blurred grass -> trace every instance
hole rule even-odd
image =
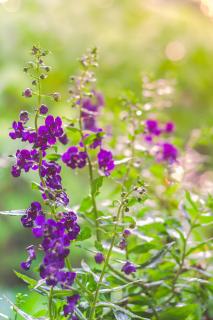
[[[141,92],[141,75],[147,73],[153,75],[157,78],[165,78],[174,79],[176,84],[176,92],[173,107],[168,110],[163,110],[175,121],[177,128],[177,136],[181,137],[186,141],[192,129],[213,125],[213,106],[212,84],[213,65],[212,61],[213,45],[212,20],[202,14],[195,2],[185,1],[97,0],[80,0],[76,1],[62,0],[30,0],[26,1],[16,0],[9,0],[0,5],[0,19],[1,23],[0,34],[1,51],[0,56],[0,104],[1,126],[0,161],[0,210],[26,208],[32,200],[39,196],[31,190],[31,176],[23,176],[19,179],[10,178],[10,162],[6,156],[14,153],[17,147],[17,142],[9,141],[8,136],[8,131],[12,121],[18,117],[20,109],[27,109],[32,107],[31,102],[23,99],[21,95],[22,90],[30,83],[22,71],[25,61],[29,61],[29,51],[32,45],[39,42],[41,46],[52,51],[48,61],[53,67],[53,71],[44,86],[45,92],[58,91],[62,93],[63,101],[66,101],[69,76],[77,72],[78,65],[77,58],[85,51],[87,47],[98,46],[100,51],[100,66],[97,73],[99,89],[104,92],[106,99],[106,111],[119,110],[117,99],[124,89],[130,89],[140,96]],[[3,286],[16,286],[21,284],[13,274],[12,269],[19,268],[19,264],[24,254],[24,247],[29,243],[31,238],[30,234],[22,229],[17,218],[1,218],[0,231],[0,250],[3,254],[0,266],[0,281]],[[76,204],[88,191],[84,175],[80,177],[72,173],[68,177],[64,174],[64,183],[72,197],[72,204]],[[171,61],[166,55],[165,51],[169,43],[179,40],[185,51],[185,56],[179,61]],[[68,104],[64,103],[50,105],[50,111],[54,113],[58,112],[68,116],[70,111]]]

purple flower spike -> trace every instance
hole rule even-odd
[[[95,260],[97,264],[101,264],[105,259],[102,253],[100,253],[100,252],[95,255]]]
[[[85,130],[89,130],[95,132],[98,130],[96,122],[96,118],[100,109],[100,108],[104,106],[104,100],[102,94],[97,92],[93,92],[94,96],[92,98],[88,98],[83,100],[82,106],[83,112],[82,110],[81,116],[83,121],[83,125]]]
[[[128,261],[123,265],[122,270],[123,272],[128,275],[132,273],[136,272],[136,267],[133,265],[135,264],[133,264]]]
[[[109,176],[111,171],[115,168],[113,157],[111,151],[106,151],[108,150],[101,149],[99,153],[98,154],[98,159],[99,169],[103,170],[104,174],[107,176]]]

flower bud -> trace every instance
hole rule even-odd
[[[42,104],[39,109],[40,114],[44,115],[47,114],[48,110],[48,107],[46,105]]]
[[[19,117],[19,118],[22,123],[26,123],[29,119],[29,115],[27,111],[21,111]]]
[[[30,88],[26,88],[23,93],[23,96],[27,98],[33,97],[32,96],[32,90]]]

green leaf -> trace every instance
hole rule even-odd
[[[82,228],[81,229],[79,236],[78,234],[77,241],[82,241],[88,239],[92,236],[92,232],[90,228],[88,226],[86,226]]]
[[[168,309],[160,314],[160,320],[186,320],[188,316],[192,317],[189,319],[194,320],[201,320],[200,308],[199,305],[193,304],[189,304],[189,305],[177,307],[173,307]]]
[[[104,250],[103,246],[102,246],[101,242],[97,241],[95,241],[95,247],[98,251],[103,252]]]
[[[23,216],[21,215],[25,214],[26,210],[21,210],[22,209],[18,210],[4,211],[0,211],[0,215],[15,216]]]
[[[98,194],[101,187],[103,183],[103,176],[101,176],[99,177],[94,180],[93,181],[92,185],[92,189],[91,191],[93,195],[97,195]]]
[[[128,215],[124,216],[123,221],[124,223],[128,223],[131,227],[132,228],[134,228],[136,226],[136,222],[134,218],[131,216],[126,216]]]
[[[115,311],[114,313],[116,320],[130,320],[133,318],[131,318],[126,314],[120,311]]]
[[[84,145],[88,145],[92,144],[95,140],[96,138],[97,140],[97,134],[95,133],[93,133],[84,138]]]
[[[207,240],[200,243],[195,246],[194,246],[188,250],[187,254],[185,255],[188,256],[191,254],[191,253],[200,249],[204,249],[202,248],[204,247],[210,243],[211,244],[212,244],[213,238],[209,238],[211,239],[207,239]]]
[[[32,182],[32,186],[31,184],[32,190],[40,190],[40,188],[41,188],[39,184],[35,182]]]
[[[84,212],[89,210],[92,206],[92,198],[89,196],[88,196],[82,200],[79,210],[80,212]]]
[[[36,286],[37,282],[36,280],[30,277],[20,273],[16,271],[14,271],[14,272],[18,278],[22,280],[26,283],[33,287]]]
[[[75,146],[81,139],[81,134],[79,129],[72,127],[67,126],[69,127],[66,128],[68,137]]]
[[[2,313],[0,313],[0,317],[2,317],[4,319],[8,319],[10,318],[6,315]]]
[[[75,307],[75,311],[80,320],[87,320],[87,319],[77,307]]]
[[[47,160],[52,161],[56,161],[60,159],[61,157],[61,155],[56,153],[54,154],[48,154],[46,157]]]
[[[153,242],[146,242],[146,243],[135,246],[129,250],[129,254],[132,253],[138,254],[143,253],[149,252],[150,250],[155,249],[157,248],[156,244]]]
[[[5,295],[4,297],[7,301],[13,308],[13,310],[15,310],[20,316],[26,320],[35,320],[37,319],[29,315],[20,309],[14,304],[13,303],[13,302],[9,300]]]
[[[98,303],[97,306],[106,307],[117,310],[130,317],[131,320],[131,318],[135,319],[150,320],[147,318],[145,318],[137,315],[133,313],[128,310],[121,307],[112,303],[108,303],[107,301],[106,303],[100,302],[102,303]]]

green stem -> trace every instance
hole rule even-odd
[[[89,316],[89,320],[93,320],[94,319],[96,304],[98,299],[100,288],[102,284],[103,279],[105,274],[106,269],[109,263],[109,262],[113,247],[114,246],[117,233],[117,223],[119,220],[122,210],[124,204],[123,201],[122,201],[119,206],[115,222],[114,228],[113,235],[109,249],[107,253],[107,254],[102,271],[99,279],[95,293],[93,302],[91,308],[90,314]]]
[[[83,142],[84,137],[83,132],[82,122],[81,117],[82,109],[81,111],[82,106],[80,103],[79,125],[79,127],[82,141],[84,148],[84,150],[87,155],[88,165],[89,171],[90,185],[90,189],[92,201],[93,209],[95,220],[96,233],[96,237],[97,241],[100,241],[101,239],[100,230],[99,228],[98,213],[97,207],[95,193],[94,195],[93,188],[94,178],[93,173],[93,169],[90,157],[88,151],[87,147]]]
[[[53,287],[50,288],[49,296],[48,299],[49,297],[48,304],[49,318],[51,320],[53,320],[52,309],[53,295]]]

